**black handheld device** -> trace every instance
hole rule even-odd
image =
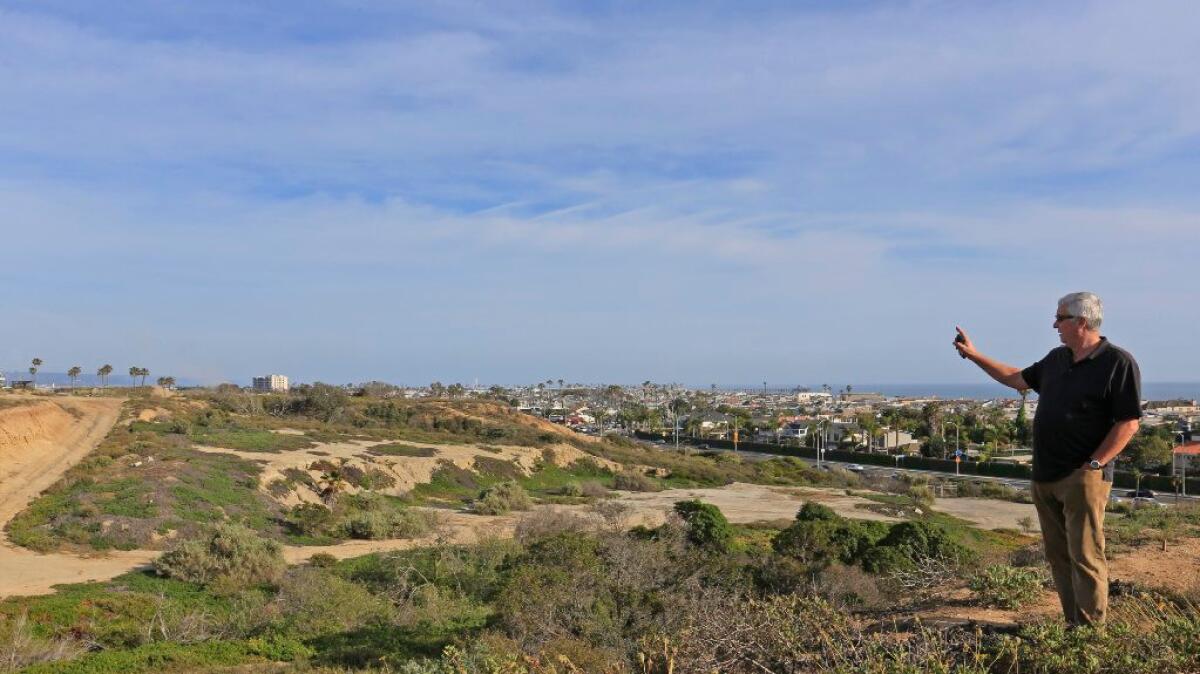
[[[963,334],[960,333],[955,336],[955,343],[965,343],[966,339]],[[966,355],[960,352],[960,357],[965,359]]]

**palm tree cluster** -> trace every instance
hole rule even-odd
[[[141,377],[140,387],[145,385],[145,379],[150,373],[149,369],[137,366],[133,366],[129,368],[129,374],[131,378]]]
[[[150,369],[138,366],[131,366],[128,371],[131,378],[140,378],[140,385],[144,387],[146,378],[150,375]],[[96,370],[96,375],[99,379],[102,386],[107,387],[109,377],[115,369],[109,364],[105,364]],[[72,387],[77,385],[83,373],[83,368],[77,365],[70,368],[66,371]],[[34,357],[31,361],[31,365],[28,370],[36,387],[37,375],[44,363],[43,359]],[[166,376],[157,378],[157,385],[167,388],[177,385],[174,377]]]

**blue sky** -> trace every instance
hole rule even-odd
[[[1149,381],[1200,381],[1195,275],[1200,244],[1200,90],[1194,85],[1200,54],[1200,6],[1190,2],[1033,2],[581,3],[162,2],[89,3],[50,0],[0,4],[0,309],[12,325],[0,345],[0,369],[19,369],[37,355],[54,371],[109,362],[211,383],[279,371],[301,380],[519,383],[561,378],[586,382],[973,382],[983,377],[948,350],[954,324],[965,326],[984,350],[1015,364],[1028,363],[1056,344],[1050,321],[1057,296],[1086,288],[1106,298],[1106,334],[1138,355]]]

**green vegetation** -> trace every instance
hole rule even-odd
[[[485,515],[499,515],[506,514],[511,511],[528,510],[533,504],[528,494],[521,485],[514,481],[507,481],[492,486],[482,491],[473,506],[475,512]]]
[[[275,583],[281,576],[285,568],[281,546],[276,542],[264,539],[251,530],[237,525],[217,525],[203,538],[184,541],[158,558],[153,566],[159,575],[204,585],[216,585],[228,590],[241,590],[258,585]]]
[[[967,555],[954,540],[960,533],[926,522],[890,524],[845,520],[820,504],[806,503],[787,530],[730,526],[717,508],[693,500],[678,503],[681,524],[624,532],[575,522],[566,530],[551,527],[510,540],[437,546],[339,561],[321,555],[305,566],[282,569],[271,549],[247,529],[216,528],[198,545],[180,544],[192,556],[187,565],[170,552],[157,565],[175,578],[134,572],[105,583],[64,586],[56,595],[0,600],[0,651],[8,667],[29,666],[36,672],[263,671],[358,670],[448,674],[563,674],[567,672],[762,672],[880,673],[1129,672],[1194,671],[1200,664],[1200,622],[1188,598],[1136,592],[1114,596],[1108,629],[1067,631],[1055,621],[1027,625],[1014,634],[958,628],[932,630],[895,619],[895,611],[912,607],[915,598],[898,571],[864,571],[882,548],[889,560],[918,561]],[[971,581],[979,599],[998,606],[1019,606],[1037,587],[1037,573],[993,566]],[[829,564],[793,565],[821,554]]]
[[[969,586],[979,601],[986,605],[1007,609],[1017,609],[1035,598],[1043,583],[1043,577],[1039,571],[1029,568],[1020,568],[1003,565],[992,565],[972,577]]]
[[[723,513],[715,506],[695,500],[677,502],[673,510],[683,519],[687,527],[687,539],[694,545],[719,552],[727,552],[731,549],[733,540],[733,530]]]
[[[419,446],[405,443],[396,442],[372,446],[368,451],[371,454],[383,456],[424,457],[432,457],[438,454],[437,448]]]

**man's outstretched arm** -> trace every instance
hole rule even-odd
[[[956,330],[961,339],[956,339],[954,345],[960,355],[976,364],[997,382],[1018,390],[1024,390],[1030,388],[1021,375],[1021,369],[989,358],[978,352],[969,338],[961,328],[956,326]]]

